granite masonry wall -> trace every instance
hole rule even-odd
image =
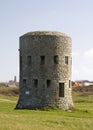
[[[48,106],[55,107],[66,110],[73,106],[72,96],[71,91],[72,90],[71,85],[72,58],[71,53],[72,53],[72,49],[71,38],[65,34],[63,33],[58,32],[42,31],[37,31],[35,32],[31,32],[24,35],[20,37],[20,45],[19,49],[20,63],[20,84],[19,88],[20,88],[19,100],[16,107],[18,109],[35,109]]]

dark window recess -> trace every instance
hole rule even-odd
[[[28,66],[31,65],[31,56],[27,56],[27,64]]]
[[[69,89],[71,86],[71,80],[69,80]]]
[[[38,85],[38,79],[34,79],[34,87],[36,87],[37,89]]]
[[[59,97],[64,97],[64,83],[59,83]]]
[[[41,56],[41,65],[45,64],[45,56]]]
[[[22,70],[22,56],[20,56],[20,70]]]
[[[23,86],[26,86],[27,82],[27,80],[25,79],[23,79]]]
[[[58,55],[55,55],[54,58],[54,64],[58,64],[59,60]]]
[[[68,64],[68,56],[65,56],[65,64]]]
[[[51,83],[51,80],[47,80],[47,87],[50,87]]]

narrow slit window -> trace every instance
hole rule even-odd
[[[69,89],[71,86],[71,80],[69,80]]]
[[[45,56],[41,56],[41,65],[45,64]]]
[[[20,70],[22,70],[22,56],[20,56]]]
[[[64,97],[64,83],[59,83],[59,97]]]
[[[51,80],[47,80],[47,87],[50,87],[51,85]]]
[[[27,56],[27,64],[28,66],[31,65],[31,56]]]
[[[58,64],[59,62],[59,60],[58,55],[55,55],[54,58],[54,64]]]
[[[68,56],[65,56],[65,64],[68,64]]]
[[[34,87],[36,87],[37,89],[38,85],[38,79],[34,79]]]

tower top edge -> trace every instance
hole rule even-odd
[[[29,32],[25,34],[24,34],[20,37],[31,36],[43,36],[45,35],[48,36],[46,35],[51,36],[62,36],[71,38],[71,37],[64,33],[55,31],[32,31],[34,32]]]

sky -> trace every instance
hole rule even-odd
[[[19,80],[19,51],[18,53],[19,45],[19,37],[28,32],[33,31],[39,31],[37,30],[44,31],[42,30],[50,31],[54,31],[63,32],[70,36],[72,39],[72,61],[73,59],[72,66],[72,80],[92,80],[93,82],[93,0],[0,0],[0,82],[6,82],[13,79],[15,75],[17,76],[17,80]]]

